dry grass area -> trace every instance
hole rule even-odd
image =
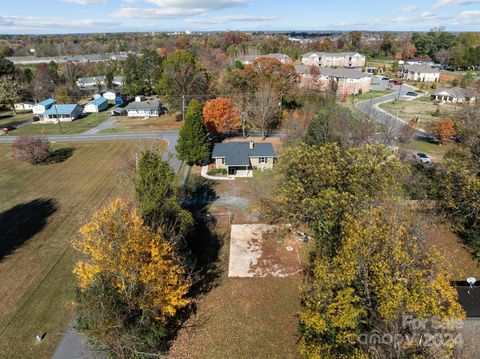
[[[213,185],[218,198],[227,198],[231,200],[212,205],[209,209],[217,218],[217,230],[224,235],[225,240],[220,249],[218,263],[221,273],[215,287],[198,299],[196,314],[190,318],[174,342],[169,355],[168,359],[200,359],[283,358],[298,358],[298,349],[297,313],[299,309],[301,274],[280,278],[273,277],[253,278],[228,278],[230,239],[230,218],[233,224],[254,223],[260,220],[255,214],[257,201],[263,184],[272,184],[272,172],[264,172],[261,176],[248,179],[237,179],[233,181],[218,181]],[[272,248],[264,246],[265,253],[259,260],[271,261],[270,255],[277,251],[276,244],[272,244]],[[302,244],[299,249],[300,258],[304,261],[308,248]],[[247,207],[236,205],[246,202],[235,200],[239,198],[247,201]],[[266,240],[273,240],[270,235]],[[225,214],[232,214],[231,218]]]
[[[67,324],[72,318],[74,307],[74,279],[72,267],[77,255],[69,244],[75,238],[81,225],[93,211],[115,197],[124,195],[127,191],[119,179],[120,166],[138,145],[134,142],[98,142],[77,144],[56,144],[58,159],[49,164],[34,166],[13,160],[9,146],[0,146],[0,272],[0,354],[0,358],[49,358],[62,335]],[[45,338],[41,343],[36,343],[35,336],[46,333]]]
[[[406,101],[402,100],[389,102],[379,105],[380,108],[403,119],[407,122],[418,116],[419,120],[418,127],[428,131],[432,122],[441,118],[450,118],[456,114],[461,112],[462,107],[461,105],[445,104],[437,104],[432,101],[426,100],[423,98],[418,100]],[[440,116],[434,116],[432,115],[437,109],[438,108],[440,112]]]
[[[472,257],[468,249],[460,238],[454,233],[451,230],[445,222],[438,221],[430,225],[424,230],[432,247],[440,252],[446,260],[447,265],[451,267],[451,280],[461,280],[465,281],[467,277],[472,277],[480,278],[480,263]]]
[[[180,129],[183,125],[183,121],[179,120],[178,114],[174,113],[170,113],[157,117],[145,118],[118,117],[114,124],[115,128],[110,132],[121,131],[150,131],[171,130],[175,130]]]

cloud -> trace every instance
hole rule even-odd
[[[218,16],[211,19],[189,19],[185,20],[186,23],[202,25],[212,25],[229,23],[234,22],[250,22],[259,23],[271,21],[276,20],[280,17],[276,16],[261,16],[239,15],[229,15],[225,16]]]
[[[29,16],[25,17],[15,16],[0,16],[0,27],[7,27],[17,29],[56,29],[61,28],[65,29],[88,28],[115,28],[121,25],[121,23],[109,21],[86,19],[80,19],[80,20],[60,18],[50,17],[35,17]]]
[[[468,11],[464,11],[459,14],[459,18],[461,19],[470,20],[480,17],[480,10],[472,10]]]
[[[468,5],[480,3],[480,0],[437,0],[437,1],[433,6],[434,8],[438,8],[443,7],[455,5]]]
[[[113,13],[112,15],[116,17],[129,18],[145,18],[154,19],[171,18],[201,15],[213,11],[244,6],[248,3],[248,0],[143,0],[147,3],[157,5],[157,8],[126,7],[122,7]],[[125,0],[129,2],[134,2],[137,0]]]
[[[106,3],[107,0],[62,0],[60,1],[74,3],[82,5],[98,4],[102,4]]]
[[[406,6],[402,8],[401,7],[401,12],[407,13],[411,13],[416,12],[419,10],[417,6],[412,5],[410,6]]]

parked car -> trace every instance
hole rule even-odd
[[[391,80],[391,83],[396,86],[404,85],[403,84],[403,82],[395,80]]]
[[[7,125],[5,126],[4,126],[0,129],[5,133],[7,133],[16,129],[16,127],[11,125]]]
[[[410,96],[415,97],[419,95],[415,92],[411,91],[410,91],[405,94],[408,96]]]
[[[424,153],[419,152],[414,155],[414,156],[417,161],[423,164],[429,164],[431,163],[431,159]]]
[[[382,77],[382,80],[385,81],[389,81],[391,80],[387,77]]]

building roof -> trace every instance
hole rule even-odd
[[[456,282],[455,287],[458,293],[458,301],[462,306],[466,313],[466,317],[480,317],[480,286],[477,285],[471,286],[466,282]]]
[[[335,53],[321,52],[308,52],[310,53],[306,53],[301,57],[310,57],[311,55],[315,55],[319,57],[327,56],[328,57],[341,57],[359,55],[364,56],[357,52],[339,52]]]
[[[38,105],[44,106],[47,107],[53,105],[55,102],[55,100],[51,98],[47,98],[49,99],[46,99],[38,103]]]
[[[254,143],[253,149],[250,150],[250,142],[229,142],[225,143],[216,143],[213,149],[212,158],[225,158],[225,165],[230,166],[250,166],[250,157],[275,157],[275,151],[272,144],[267,142],[263,143]]]
[[[151,111],[158,110],[159,108],[163,107],[162,103],[158,100],[146,100],[148,101],[137,102],[139,101],[131,102],[131,103],[127,105],[126,109],[130,111],[133,110]]]
[[[88,105],[94,105],[98,107],[105,103],[108,103],[108,100],[105,98],[100,96],[100,97],[97,98],[89,102]]]
[[[240,61],[247,62],[252,62],[259,58],[271,58],[276,59],[280,61],[285,58],[288,58],[288,55],[280,53],[270,53],[272,54],[260,55],[246,55],[240,58]]]
[[[439,73],[440,71],[436,68],[432,68],[431,66],[425,65],[420,65],[414,64],[410,65],[407,64],[403,65],[402,66],[402,67],[405,71],[417,73]]]
[[[60,105],[55,105],[51,107],[45,111],[45,114],[50,115],[57,115],[55,114],[62,115],[70,115],[81,105],[75,104],[58,104]]]
[[[311,66],[309,65],[295,65],[295,70],[297,74],[302,74],[309,75],[311,72]]]
[[[321,76],[330,77],[340,78],[359,79],[367,77],[370,77],[370,75],[366,73],[364,73],[358,70],[349,68],[320,68],[320,74]]]
[[[469,89],[465,89],[457,86],[458,87],[440,89],[433,94],[436,95],[442,95],[442,93],[446,93],[451,95],[452,97],[456,98],[475,97],[475,93],[473,90]]]

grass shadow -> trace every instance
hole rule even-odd
[[[74,148],[70,147],[65,147],[67,148],[63,148],[52,151],[48,157],[41,163],[44,164],[50,164],[59,163],[63,162],[72,156],[74,151]]]
[[[8,256],[39,232],[46,226],[48,218],[58,210],[58,203],[52,199],[39,198],[32,201],[19,204],[1,213],[0,214],[0,262]]]

